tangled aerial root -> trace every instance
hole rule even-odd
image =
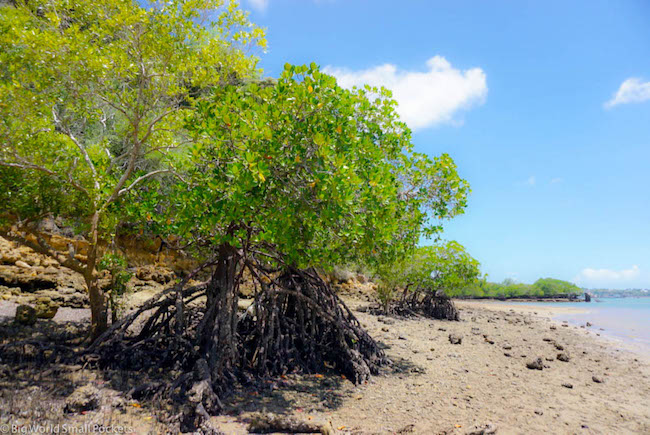
[[[182,289],[178,287],[164,292],[115,324],[88,348],[84,356],[86,360],[100,367],[134,371],[155,369],[176,374],[174,378],[161,379],[153,384],[138,387],[136,391],[155,399],[171,400],[181,404],[182,411],[176,418],[182,430],[200,430],[205,433],[214,433],[208,422],[210,415],[219,412],[223,407],[221,402],[238,379],[249,379],[295,372],[317,373],[332,369],[356,383],[363,382],[389,362],[384,353],[362,327],[357,319],[315,270],[289,270],[270,280],[266,274],[252,307],[241,315],[230,315],[233,306],[231,293],[237,290],[236,280],[217,281],[214,277],[206,284]],[[211,296],[219,308],[187,306],[207,294]],[[234,318],[235,334],[228,335],[230,346],[224,346],[223,331],[233,326],[228,318]],[[231,290],[223,291],[221,282],[235,282]],[[223,351],[227,348],[236,349],[236,353]],[[210,318],[213,326],[205,327]]]
[[[257,299],[252,308],[252,314],[241,321],[240,327],[247,368],[260,375],[276,375],[291,372],[320,372],[328,368],[336,370],[355,383],[362,382],[378,372],[379,367],[388,363],[386,356],[348,308],[314,270],[294,270],[281,274]]]
[[[456,321],[460,320],[459,312],[450,297],[446,295],[443,291],[438,291],[434,293],[430,291],[422,292],[414,291],[402,297],[397,303],[395,309],[397,313],[406,315],[419,314],[430,318]]]

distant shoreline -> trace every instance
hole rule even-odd
[[[503,301],[482,299],[484,300],[457,300],[456,302],[459,308],[467,308],[484,309],[492,311],[511,312],[533,315],[550,320],[558,325],[567,324],[577,332],[582,329],[589,335],[605,341],[608,347],[614,351],[624,350],[640,356],[650,362],[650,347],[645,339],[641,341],[621,332],[626,331],[611,324],[603,324],[599,314],[599,303],[588,303],[578,307],[561,304],[532,305],[538,301],[532,300],[525,300],[517,301],[513,300]],[[591,327],[585,326],[589,323],[596,323]],[[553,302],[547,300],[541,302]],[[532,303],[526,306],[526,302]]]

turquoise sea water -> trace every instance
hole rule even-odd
[[[592,325],[589,329],[596,332],[640,346],[650,351],[650,298],[602,298],[597,302],[555,303],[551,302],[521,303],[526,305],[541,306],[558,305],[565,307],[574,307],[588,312],[577,314],[563,314],[555,317],[556,320],[567,321],[572,324],[583,325],[589,321]]]

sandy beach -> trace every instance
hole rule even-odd
[[[409,319],[375,315],[365,312],[369,302],[347,298],[347,302],[370,332],[383,346],[393,365],[363,385],[356,386],[341,377],[328,374],[288,375],[268,382],[264,388],[239,388],[225,402],[225,413],[212,420],[225,434],[245,434],[252,414],[269,412],[328,427],[331,433],[370,434],[410,433],[439,434],[497,433],[504,434],[544,433],[575,434],[650,433],[650,357],[618,348],[615,342],[578,327],[550,320],[553,315],[570,308],[561,306],[544,308],[492,302],[459,302],[461,322],[453,322],[414,318]],[[89,424],[121,424],[135,428],[137,433],[160,433],[168,427],[158,421],[156,404],[135,401],[113,387],[109,378],[116,375],[72,366],[69,371],[38,375],[25,372],[11,375],[5,370],[0,383],[0,423],[19,420],[25,423],[33,419],[23,411],[30,408],[30,415],[49,416],[60,423]],[[72,416],[61,413],[65,396],[57,385],[64,383],[67,389],[90,382],[102,391],[102,405],[98,410]],[[542,370],[527,368],[527,363],[541,358]],[[450,343],[450,335],[461,337],[460,345]],[[558,361],[559,354],[568,355],[568,361]]]
[[[358,316],[373,336],[385,345],[387,354],[396,363],[393,369],[361,386],[328,378],[306,377],[289,378],[270,395],[243,397],[231,402],[231,412],[241,414],[234,417],[222,416],[214,419],[228,433],[247,433],[240,422],[250,412],[264,410],[291,414],[298,418],[328,422],[343,433],[382,433],[463,434],[492,425],[500,433],[650,433],[650,361],[647,356],[616,349],[612,342],[576,327],[563,326],[549,319],[559,311],[572,309],[567,307],[542,308],[491,302],[460,302],[462,322],[380,317],[360,312]],[[540,356],[543,362],[543,370],[528,369],[526,363]],[[449,334],[462,335],[462,344],[450,344]],[[560,352],[569,355],[569,362],[558,361]],[[351,306],[359,307],[360,303],[348,301]]]

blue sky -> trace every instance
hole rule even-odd
[[[415,149],[433,155],[449,152],[473,190],[466,214],[447,224],[445,238],[459,240],[482,264],[482,269],[496,282],[508,277],[527,283],[548,276],[570,280],[587,287],[650,287],[650,18],[650,1],[536,1],[470,2],[326,0],[243,0],[243,6],[251,10],[251,19],[268,30],[269,50],[260,60],[267,76],[277,76],[285,62],[301,64],[313,61],[335,74],[344,87],[370,81],[393,89],[403,117],[414,130]]]

